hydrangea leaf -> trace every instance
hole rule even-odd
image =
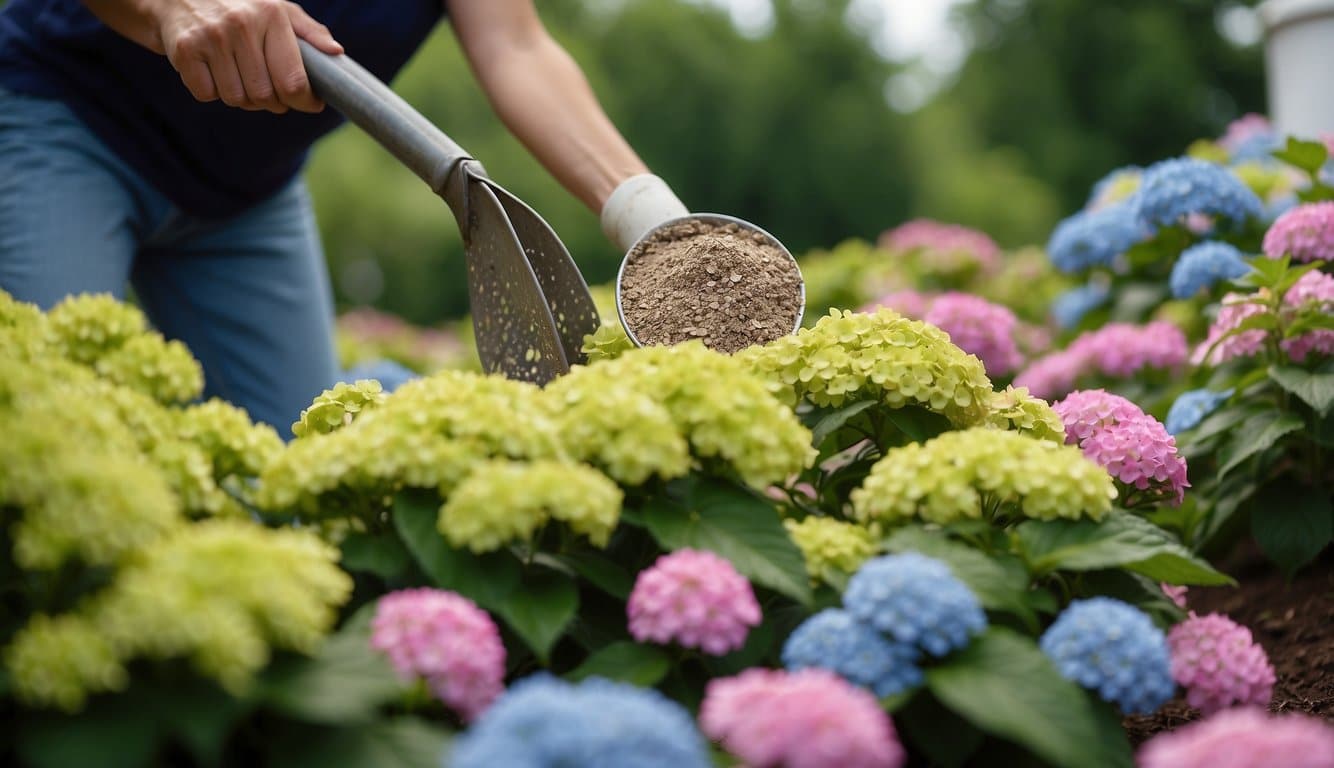
[[[475,601],[483,608],[496,611],[506,597],[518,587],[520,573],[517,561],[506,551],[494,552],[479,556],[467,551],[451,548],[437,529],[438,503],[430,495],[401,492],[395,499],[393,512],[394,524],[399,536],[435,586],[456,592]]]
[[[1320,372],[1310,372],[1298,367],[1289,365],[1276,366],[1269,369],[1269,377],[1285,390],[1295,395],[1315,409],[1321,415],[1327,414],[1334,405],[1334,365],[1327,364]]]
[[[371,602],[357,611],[338,632],[328,638],[317,655],[307,658],[284,660],[271,667],[262,679],[258,697],[270,708],[312,723],[341,724],[360,723],[374,719],[381,705],[401,695],[405,688],[385,656],[373,650],[370,643],[371,623],[376,605]]]
[[[1061,676],[1032,639],[999,627],[993,627],[944,664],[926,671],[926,686],[945,705],[982,730],[1015,741],[1053,765],[1072,768],[1131,767],[1131,750],[1118,716]]]
[[[372,573],[387,582],[396,582],[411,566],[412,556],[405,547],[401,539],[393,535],[377,535],[368,533],[352,532],[341,542],[340,547],[342,555],[340,563],[346,570]]]
[[[774,506],[740,488],[719,482],[698,482],[692,481],[675,486],[684,493],[674,496],[664,495],[649,501],[644,510],[645,523],[656,540],[666,549],[696,548],[711,551],[729,560],[738,571],[752,580],[809,605],[813,599],[801,552],[791,540]]]
[[[1259,546],[1289,577],[1323,550],[1334,537],[1334,517],[1328,492],[1318,488],[1303,488],[1294,484],[1289,480],[1279,480],[1263,488],[1255,498],[1251,510],[1251,530]]]
[[[1231,440],[1220,447],[1217,456],[1220,466],[1216,476],[1221,479],[1251,458],[1270,448],[1283,437],[1304,427],[1304,421],[1296,414],[1275,410],[1266,410],[1253,415],[1240,427],[1231,434]]]
[[[1121,567],[1161,581],[1176,584],[1212,585],[1235,584],[1231,578],[1219,572],[1185,548],[1166,531],[1144,519],[1129,513],[1116,511],[1097,522],[1082,520],[1028,521],[1017,527],[1017,535],[1027,560],[1034,572],[1041,574],[1057,570],[1084,571]]]
[[[574,618],[579,604],[578,591],[573,581],[567,575],[554,571],[533,569],[525,577],[522,583],[498,604],[497,612],[537,655],[544,665],[548,662],[551,649]]]
[[[578,667],[564,676],[575,683],[592,676],[597,676],[630,683],[642,687],[652,687],[664,678],[670,669],[672,661],[662,649],[628,641],[612,643],[594,652]]]
[[[442,756],[449,750],[450,736],[444,729],[417,718],[401,717],[379,721],[355,728],[330,729],[287,725],[267,744],[269,763],[294,768],[312,768],[335,765],[351,768],[375,768],[379,766],[398,766],[402,768],[439,768]]]
[[[1288,137],[1286,146],[1272,153],[1274,157],[1314,176],[1323,166],[1328,156],[1328,151],[1323,143],[1316,141],[1307,141],[1298,139],[1294,137]]]

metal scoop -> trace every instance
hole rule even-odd
[[[761,235],[786,258],[792,261],[793,267],[797,272],[799,280],[800,290],[798,309],[791,333],[795,333],[801,328],[806,304],[805,282],[801,277],[800,269],[794,257],[780,241],[770,233],[751,223],[729,215],[709,213],[697,213],[674,218],[656,224],[639,237],[626,253],[618,271],[615,289],[616,306],[619,319],[629,338],[638,348],[645,344],[637,335],[631,324],[626,317],[623,305],[623,280],[626,269],[636,258],[641,245],[650,240],[660,231],[680,223],[690,221],[718,225],[735,225],[744,231]]]
[[[486,372],[543,384],[569,371],[570,364],[582,361],[583,336],[594,332],[601,324],[595,303],[577,266],[550,226],[528,206],[488,178],[481,165],[376,77],[348,57],[328,55],[298,39],[305,69],[316,94],[372,137],[431,187],[449,206],[458,222],[465,250],[470,303],[479,357]]]

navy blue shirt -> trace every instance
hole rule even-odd
[[[216,102],[202,103],[194,99],[166,58],[115,33],[89,12],[80,0],[11,0],[0,12],[0,86],[16,93],[59,99],[69,105],[99,138],[182,210],[205,218],[234,215],[280,190],[300,169],[311,143],[340,124],[342,117],[330,107],[319,114],[250,112]],[[305,0],[300,3],[312,17],[328,26],[349,55],[383,80],[389,81],[423,42],[444,13],[444,0]]]

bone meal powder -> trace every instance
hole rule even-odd
[[[626,324],[644,345],[670,345],[697,338],[714,350],[730,354],[748,346],[774,340],[792,332],[801,311],[801,276],[795,263],[766,236],[731,223],[686,221],[661,230],[632,249],[621,279],[621,306]]]

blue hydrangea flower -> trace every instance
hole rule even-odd
[[[888,640],[873,628],[859,621],[844,609],[826,609],[806,620],[788,637],[782,652],[782,663],[791,671],[814,667],[828,669],[857,685],[868,688],[879,697],[891,696],[922,683],[922,674],[917,665],[919,654],[914,646]]]
[[[541,673],[512,685],[456,743],[447,763],[455,768],[550,768],[556,766],[587,766],[591,768],[708,768],[711,764],[706,744],[687,711],[658,692],[593,677],[575,685]]]
[[[1041,637],[1040,646],[1064,677],[1098,694],[1101,698],[1118,706],[1124,714],[1149,714],[1155,712],[1172,697],[1175,687],[1170,668],[1170,654],[1165,636],[1142,611],[1121,601],[1104,597],[1073,601]]]
[[[1194,158],[1176,158],[1155,163],[1145,171],[1140,188],[1133,199],[1136,213],[1140,220],[1149,225],[1175,225],[1190,214],[1204,214],[1235,222],[1261,217],[1263,207],[1259,197],[1237,177],[1221,165]]]
[[[1231,163],[1238,164],[1250,161],[1264,161],[1275,162],[1272,152],[1282,148],[1282,141],[1277,133],[1258,133],[1243,140],[1231,150],[1229,158]]]
[[[857,619],[870,625],[901,643],[915,646],[934,656],[940,656],[967,645],[972,637],[987,628],[986,617],[974,594],[942,562],[916,553],[909,552],[876,558],[866,562],[850,580],[844,595],[844,606]]]
[[[1111,264],[1115,258],[1150,235],[1151,231],[1136,217],[1132,199],[1095,210],[1081,211],[1061,221],[1054,230],[1047,244],[1047,255],[1058,269],[1065,272],[1077,272],[1094,266]]]
[[[1194,428],[1205,418],[1232,396],[1234,389],[1216,392],[1206,389],[1198,389],[1182,393],[1173,403],[1166,417],[1165,426],[1169,434],[1176,435]]]
[[[1056,297],[1050,308],[1049,313],[1059,328],[1063,330],[1075,328],[1087,313],[1105,304],[1110,296],[1110,290],[1107,285],[1100,283],[1090,283],[1069,290]]]
[[[1251,268],[1245,263],[1243,254],[1235,247],[1227,243],[1210,241],[1197,244],[1185,250],[1174,265],[1169,280],[1172,295],[1179,299],[1191,298],[1200,291],[1220,281],[1238,278],[1249,272]]]
[[[361,363],[344,372],[339,381],[351,382],[362,379],[373,379],[379,381],[384,391],[392,392],[412,379],[418,378],[419,374],[392,360],[378,360],[370,362]]]

